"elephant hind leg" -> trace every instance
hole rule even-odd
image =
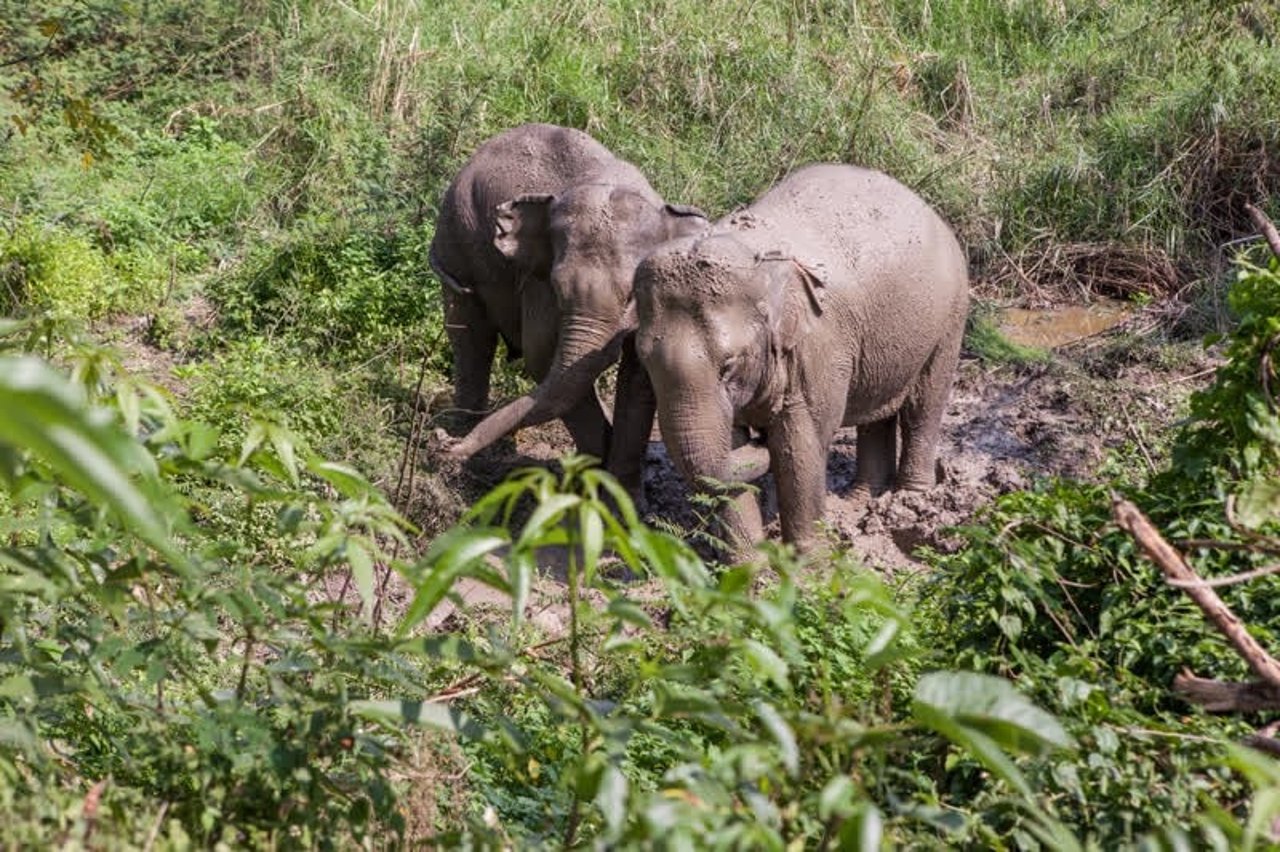
[[[937,484],[936,453],[942,422],[959,358],[963,329],[962,324],[941,343],[922,372],[899,414],[903,438],[903,450],[898,472],[897,488],[909,490],[925,490]]]
[[[889,489],[893,483],[897,458],[897,414],[857,427],[857,466],[854,486],[856,491],[873,496],[878,495]]]

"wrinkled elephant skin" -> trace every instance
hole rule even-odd
[[[562,418],[580,450],[603,459],[610,453],[611,427],[595,391],[595,378],[617,359],[635,326],[634,311],[628,311],[635,267],[644,254],[663,241],[702,230],[709,224],[699,211],[665,204],[637,169],[579,130],[532,123],[512,129],[483,143],[451,183],[443,197],[430,253],[431,265],[442,282],[446,327],[455,358],[455,406],[470,415],[471,424],[487,410],[491,367],[499,337],[505,341],[511,357],[523,356],[527,373],[539,383],[533,391],[490,414],[447,451],[462,461],[520,426]],[[643,445],[619,456],[620,473],[638,482]],[[632,373],[640,369],[633,355],[623,364],[620,386],[635,384]]]
[[[700,235],[668,242],[651,253],[637,269],[635,291],[639,320],[635,348],[654,385],[663,438],[677,467],[694,484],[711,480],[732,485],[738,457],[734,435],[749,427],[765,434],[776,484],[783,538],[803,548],[810,543],[824,506],[826,458],[836,429],[857,425],[858,488],[874,494],[889,488],[922,489],[934,486],[936,444],[959,353],[968,305],[967,259],[947,224],[914,193],[882,173],[845,165],[812,165],[793,172],[747,208],[720,220]],[[763,536],[755,496],[740,492],[724,514],[724,533],[740,557]]]

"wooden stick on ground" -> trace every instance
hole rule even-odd
[[[1148,557],[1160,568],[1166,579],[1182,581],[1178,585],[1201,609],[1209,620],[1227,639],[1254,673],[1269,687],[1280,695],[1280,664],[1249,634],[1240,620],[1223,602],[1213,589],[1198,582],[1199,578],[1178,551],[1169,545],[1139,509],[1130,502],[1117,497],[1113,501],[1113,516],[1118,525],[1134,537]]]
[[[1261,209],[1246,202],[1245,209],[1261,233],[1265,238],[1273,253],[1280,259],[1280,235],[1275,226]]]

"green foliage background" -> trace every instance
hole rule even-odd
[[[1260,844],[1276,798],[1275,769],[1227,746],[1244,724],[1190,713],[1166,691],[1178,667],[1243,676],[1238,663],[1178,592],[1163,587],[1109,520],[1106,488],[1053,481],[1002,499],[965,531],[966,549],[932,557],[933,573],[886,587],[843,558],[810,575],[779,553],[771,577],[705,567],[679,543],[604,505],[608,483],[568,462],[561,475],[530,473],[495,491],[447,535],[421,537],[386,503],[415,391],[428,398],[446,387],[450,363],[426,258],[439,193],[478,142],[517,122],[547,121],[581,127],[642,168],[665,196],[721,215],[804,161],[852,161],[890,171],[940,208],[967,243],[977,279],[1008,282],[1008,263],[1083,242],[1168,258],[1183,285],[1213,285],[1222,243],[1252,231],[1240,206],[1280,192],[1280,11],[1271,0],[1178,3],[1129,0],[622,1],[204,0],[185,2],[0,2],[0,302],[4,308],[0,454],[0,835],[8,845],[344,847],[398,842],[735,846],[1090,847]],[[1252,530],[1274,533],[1277,415],[1256,373],[1280,317],[1276,269],[1242,265],[1230,305],[1239,322],[1215,386],[1196,397],[1168,464],[1152,481],[1114,481],[1174,537],[1241,539],[1223,517],[1229,495]],[[634,601],[589,558],[576,566],[580,593],[608,606],[575,605],[572,649],[517,618],[426,640],[396,634],[378,608],[380,579],[394,567],[416,590],[404,629],[462,577],[527,595],[533,548],[572,538],[625,552],[633,570],[662,578],[664,602]],[[108,347],[140,319],[148,342],[174,362],[168,391],[131,377]],[[1223,592],[1272,648],[1274,578]],[[979,314],[969,342],[984,359],[1022,363],[1039,356],[1007,348]],[[1205,550],[1196,563],[1214,574],[1261,564],[1244,550]],[[508,509],[519,498],[551,509],[515,524]],[[477,559],[504,544],[500,567]]]

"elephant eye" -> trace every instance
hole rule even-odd
[[[738,365],[741,356],[735,355],[730,355],[723,362],[720,369],[720,377],[722,380],[728,377]]]

